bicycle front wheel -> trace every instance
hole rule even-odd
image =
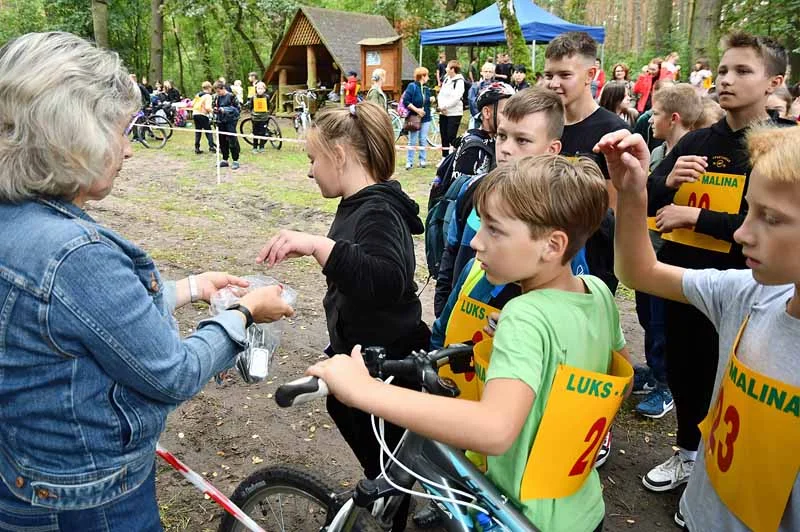
[[[254,145],[253,130],[253,123],[252,118],[247,117],[239,122],[239,132],[243,135],[242,139],[251,146]]]
[[[231,496],[231,500],[267,532],[292,532],[324,530],[330,523],[340,508],[334,496],[334,491],[325,482],[315,475],[299,468],[288,466],[276,466],[258,470],[242,481]],[[219,527],[219,532],[244,532],[248,530],[232,516],[226,512]],[[358,516],[356,528],[365,532],[380,531],[371,515],[365,513]]]
[[[428,134],[426,139],[429,146],[434,147],[441,147],[441,136],[439,128],[439,122],[438,115],[434,115],[431,121],[429,128]]]
[[[160,149],[164,147],[167,141],[167,137],[165,130],[161,129],[161,124],[155,123],[152,119],[148,119],[142,129],[141,143],[148,148]]]
[[[277,121],[274,117],[270,116],[267,122],[266,136],[271,138],[273,137],[278,139],[282,138],[281,130]],[[273,149],[280,150],[282,146],[282,141],[278,140],[271,140],[269,141]]]
[[[172,129],[173,125],[168,119],[162,116],[156,115],[152,115],[149,119],[154,125],[158,127],[167,140],[171,138],[173,131]]]
[[[403,128],[403,119],[399,115],[399,114],[392,110],[389,114],[391,121],[395,142],[402,136]]]

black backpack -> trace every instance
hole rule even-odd
[[[445,247],[448,230],[458,195],[466,182],[474,176],[470,174],[455,175],[455,164],[459,156],[467,149],[474,148],[482,150],[490,157],[495,156],[481,137],[472,134],[468,134],[456,140],[450,152],[442,161],[436,172],[436,176],[431,187],[428,203],[428,211],[425,223],[425,246],[426,260],[430,276],[436,277]]]
[[[469,93],[472,86],[472,82],[471,82],[465,78],[463,79],[464,85],[464,91],[462,95],[462,99],[463,109],[465,110],[469,109]]]

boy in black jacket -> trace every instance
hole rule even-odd
[[[597,163],[606,179],[610,208],[600,228],[586,243],[586,259],[590,273],[602,279],[614,294],[618,283],[613,271],[613,210],[616,204],[616,192],[611,184],[605,159],[602,154],[594,154],[593,149],[598,140],[605,134],[628,127],[627,123],[615,114],[599,106],[592,96],[591,87],[596,71],[597,44],[586,32],[567,32],[556,37],[548,46],[545,53],[545,76],[547,87],[559,94],[565,107],[565,127],[561,138],[562,146],[561,154],[568,157],[588,157]]]
[[[736,33],[726,37],[717,82],[721,105],[727,112],[727,116],[711,127],[690,132],[682,138],[648,179],[648,215],[652,217],[651,226],[663,233],[664,244],[658,258],[665,263],[692,269],[714,268],[719,269],[745,268],[745,259],[732,236],[742,223],[747,212],[747,204],[744,198],[751,169],[744,143],[745,133],[750,126],[771,121],[764,107],[768,96],[783,83],[787,62],[786,49],[771,39]],[[673,457],[651,470],[643,479],[643,485],[653,491],[668,491],[686,482],[693,470],[701,435],[698,426],[708,412],[718,359],[718,336],[711,322],[693,306],[668,301],[665,309],[667,381],[674,397],[678,421],[677,443],[679,450]]]
[[[229,167],[228,159],[231,155],[233,159],[232,169],[237,170],[239,166],[240,145],[236,133],[236,126],[240,113],[240,107],[238,102],[236,96],[229,91],[223,81],[218,81],[213,85],[217,95],[214,101],[214,112],[216,116],[217,125],[220,133],[219,142],[222,158],[220,163],[220,167]]]

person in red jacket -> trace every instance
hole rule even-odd
[[[598,99],[604,85],[606,81],[606,75],[602,67],[601,61],[599,58],[595,60],[596,73],[591,83],[592,98]]]
[[[655,82],[659,79],[660,69],[660,64],[656,64],[655,60],[647,66],[647,72],[640,75],[634,85],[633,92],[637,99],[636,107],[640,114],[652,107],[652,95]]]
[[[357,93],[358,91],[358,86],[357,73],[354,71],[349,71],[347,81],[345,85],[345,105],[354,105],[358,103]]]

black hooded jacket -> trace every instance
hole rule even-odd
[[[429,331],[421,318],[421,304],[416,294],[415,271],[415,251],[412,235],[422,234],[424,230],[417,203],[403,192],[398,181],[390,181],[369,186],[340,202],[328,236],[336,243],[323,270],[327,280],[328,289],[323,302],[326,314],[332,352],[349,354],[354,345],[371,346],[385,346],[390,357],[402,358],[415,349],[428,349]]]

